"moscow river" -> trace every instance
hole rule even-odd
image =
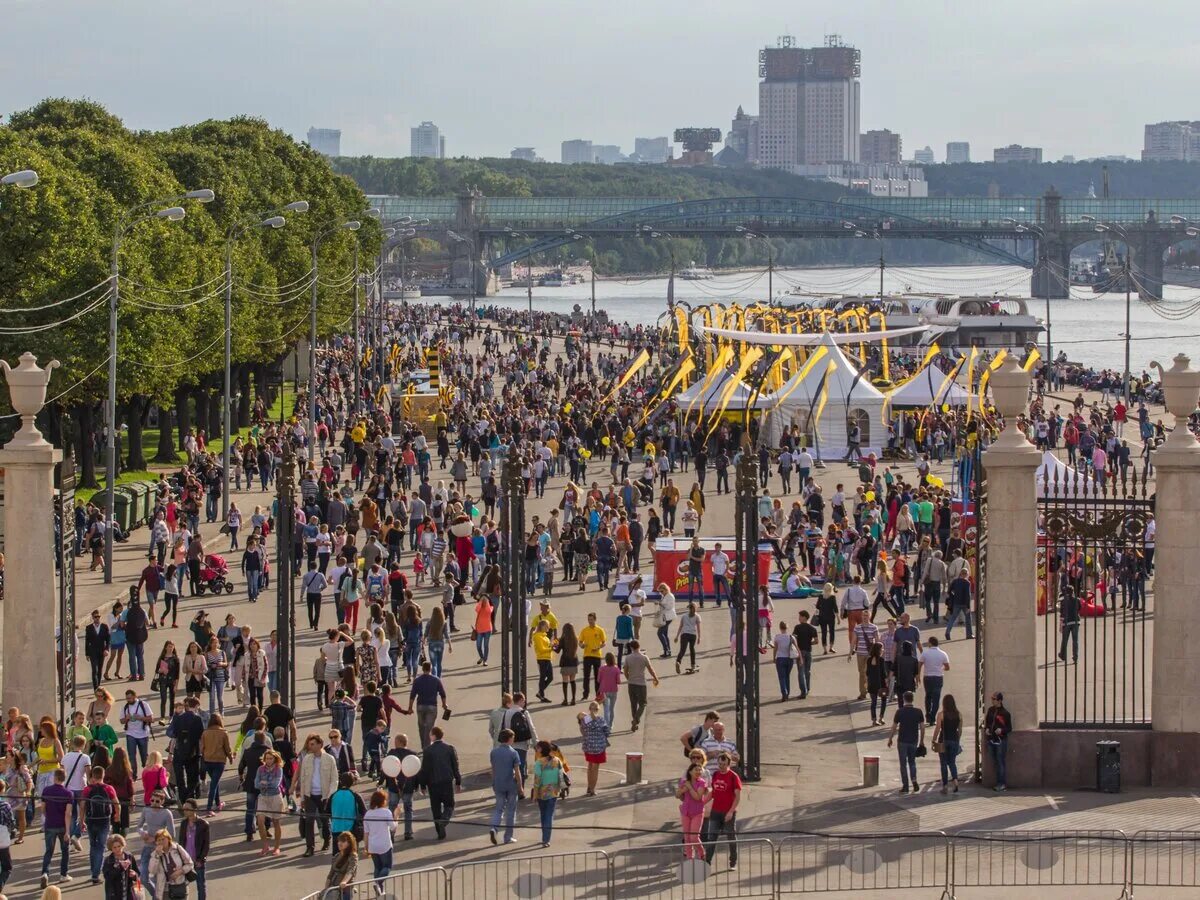
[[[1065,351],[1069,359],[1094,367],[1124,367],[1125,294],[1094,295],[1088,286],[1072,286],[1070,299],[1051,300],[1051,317],[1054,352]],[[980,266],[972,267],[898,267],[885,269],[885,293],[945,294],[967,296],[990,295],[1029,297],[1029,271],[1018,267]],[[1163,318],[1160,312],[1182,311],[1189,303],[1200,300],[1200,288],[1166,286],[1164,303],[1155,308],[1133,296],[1131,367],[1137,374],[1154,358],[1168,366],[1173,354],[1200,346],[1200,316],[1177,320]],[[652,326],[666,308],[667,279],[663,277],[620,280],[599,278],[597,282],[597,308],[607,311],[612,319]],[[773,286],[777,300],[787,301],[785,292],[793,290],[815,293],[876,294],[879,288],[879,268],[776,269]],[[694,304],[766,301],[768,292],[766,271],[728,274],[701,281],[675,280],[675,298]],[[586,311],[590,306],[591,288],[586,282],[566,287],[533,287],[534,309],[568,313],[577,304]],[[507,288],[485,302],[527,308],[526,288]],[[1045,300],[1030,300],[1030,312],[1042,320],[1045,316]]]

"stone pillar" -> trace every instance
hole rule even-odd
[[[1156,479],[1154,581],[1154,650],[1152,660],[1152,722],[1151,783],[1156,786],[1183,786],[1196,784],[1195,761],[1200,753],[1200,708],[1195,701],[1195,688],[1200,682],[1200,660],[1196,653],[1200,625],[1195,616],[1195,599],[1200,593],[1200,570],[1196,565],[1195,511],[1200,508],[1200,445],[1186,426],[1188,416],[1195,410],[1200,392],[1200,372],[1190,370],[1188,357],[1180,353],[1167,371],[1156,362],[1150,365],[1160,370],[1167,409],[1175,415],[1176,425],[1163,445],[1153,455]]]
[[[22,418],[22,426],[0,453],[0,463],[5,473],[5,502],[9,527],[5,536],[6,565],[2,646],[4,665],[3,695],[7,704],[17,706],[34,721],[44,715],[57,715],[57,675],[55,632],[58,604],[54,557],[56,550],[53,534],[54,466],[63,456],[38,432],[33,419],[43,407],[51,370],[59,364],[52,360],[44,370],[37,367],[34,354],[24,353],[15,369],[0,359],[0,366],[6,374],[13,408]]]
[[[982,456],[987,483],[985,534],[987,539],[985,577],[986,603],[984,622],[984,697],[1002,691],[1016,728],[1010,737],[1007,761],[1007,780],[1010,787],[1038,786],[1041,782],[1041,754],[1037,682],[1036,552],[1037,526],[1035,471],[1041,460],[1041,454],[1016,427],[1016,417],[1025,410],[1031,377],[1010,354],[989,379],[996,408],[1007,423],[1003,433]],[[989,760],[984,754],[988,783],[994,783]]]

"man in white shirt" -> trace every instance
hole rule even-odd
[[[647,599],[647,593],[644,589],[641,576],[635,576],[630,583],[630,592],[629,597],[630,613],[633,619],[635,640],[640,640],[640,630],[645,606]]]
[[[719,608],[723,589],[726,599],[730,599],[729,587],[727,577],[730,561],[729,556],[723,552],[721,543],[716,543],[713,552],[709,557],[716,604]],[[700,604],[703,606],[703,599]]]
[[[72,816],[70,843],[77,852],[82,849],[81,842],[83,818],[78,803],[82,796],[91,768],[90,758],[86,752],[87,740],[81,735],[77,735],[71,742],[71,750],[62,757],[61,768],[68,774],[64,787],[71,791],[76,801],[76,815]]]
[[[153,720],[153,715],[148,703],[139,699],[133,690],[126,690],[125,695],[125,702],[118,719],[126,731],[126,747],[133,775],[136,777],[139,753],[143,767],[147,762],[150,724]]]
[[[944,673],[950,669],[950,661],[948,656],[938,645],[938,638],[930,636],[928,640],[928,646],[920,655],[919,672],[922,676],[925,695],[925,709],[926,721],[933,721],[936,717],[940,702],[944,680]]]
[[[811,473],[814,463],[811,453],[806,449],[802,449],[794,455],[794,462],[798,472],[799,484],[803,487]]]

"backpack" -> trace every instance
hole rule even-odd
[[[704,726],[698,725],[688,733],[687,745],[684,751],[685,758],[689,758],[691,752],[697,745],[704,735]]]
[[[510,720],[509,726],[513,732],[515,742],[525,742],[532,739],[532,732],[527,714],[524,710],[518,709]]]
[[[100,823],[111,819],[113,814],[112,801],[103,785],[90,785],[84,792],[85,808],[85,817],[88,823]]]

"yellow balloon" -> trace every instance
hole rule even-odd
[[[865,494],[865,500],[871,501],[875,499],[875,491],[867,491]]]
[[[937,480],[935,476],[930,473],[926,475],[926,482],[931,485],[935,485]]]
[[[589,450],[584,449],[580,451],[580,457],[586,459],[591,458],[592,454]]]
[[[573,405],[569,402],[564,405],[564,412],[569,413],[572,411]]]
[[[611,439],[607,436],[602,436],[601,441],[602,445],[608,447],[611,443]]]

